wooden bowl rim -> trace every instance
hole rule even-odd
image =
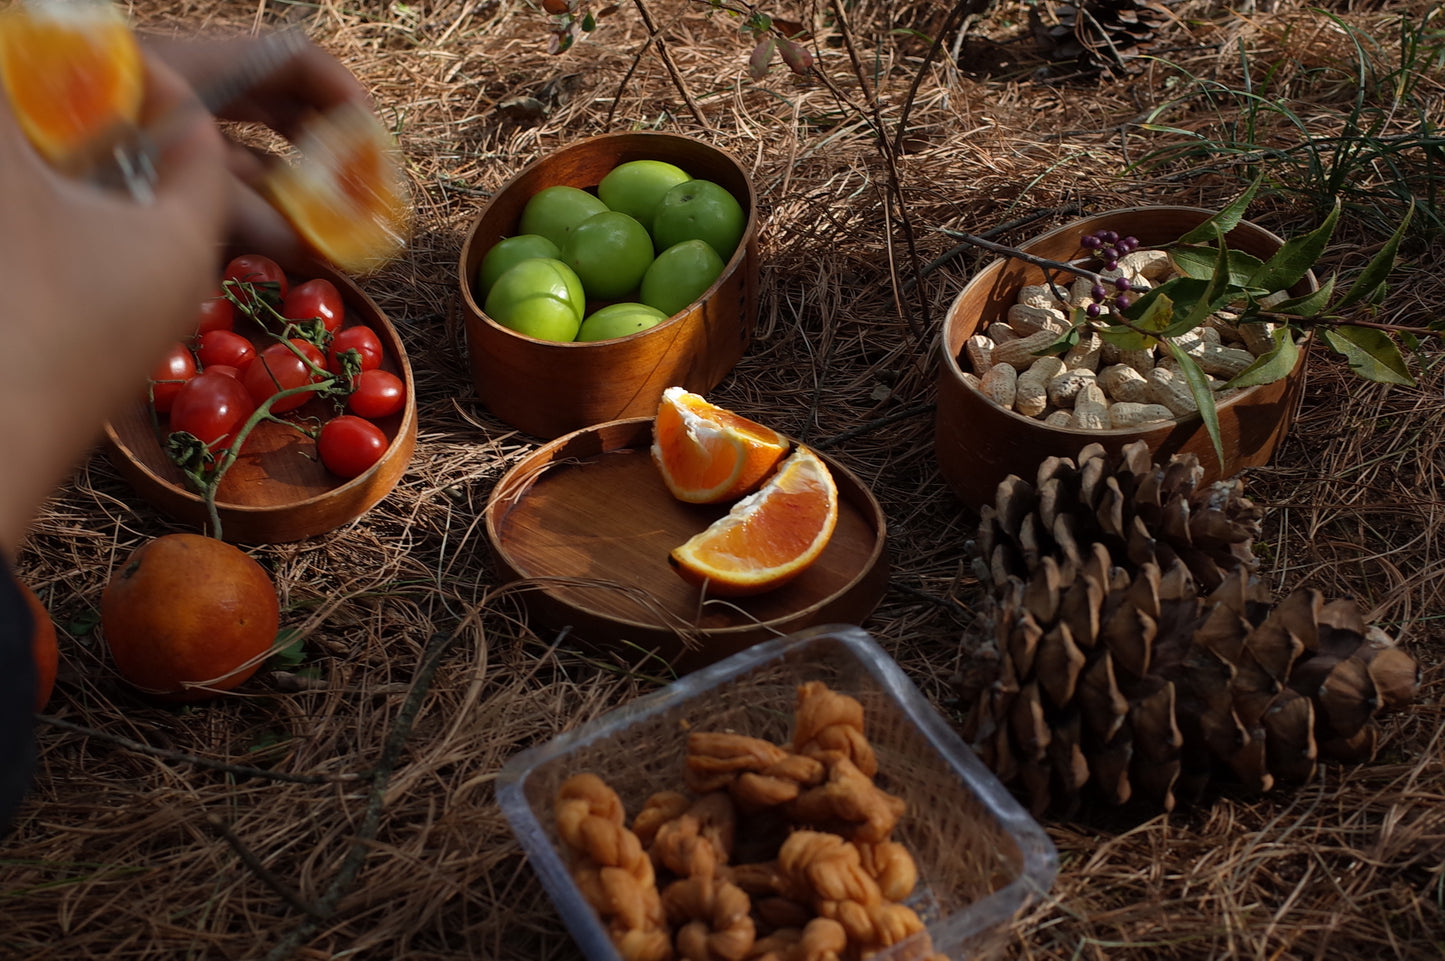
[[[388,349],[393,343],[396,349],[393,357],[406,390],[406,402],[397,432],[377,462],[361,474],[335,485],[324,492],[283,504],[263,505],[240,504],[216,499],[217,509],[240,516],[264,516],[281,514],[329,501],[353,486],[364,486],[395,457],[400,449],[408,443],[417,417],[413,371],[401,337],[391,321],[375,302],[351,277],[324,263],[318,261],[303,265],[294,272],[303,273],[311,270],[342,287],[345,300],[360,300],[371,314],[366,319],[378,321],[390,335],[391,344],[384,344]],[[119,452],[155,486],[194,505],[204,505],[204,497],[187,487],[180,486],[161,476],[122,442],[108,419],[104,426],[106,442]]]
[[[937,349],[941,357],[941,368],[967,390],[974,390],[963,379],[964,372],[949,344],[949,335],[955,327],[960,303],[970,290],[986,281],[1016,258],[1000,256],[979,269],[967,282],[950,303],[937,342]],[[1083,437],[1114,437],[1135,436],[1158,429],[1170,429],[1202,417],[1198,412],[1155,423],[1119,428],[1103,428],[1095,430],[1048,424],[1010,409],[999,407],[1000,412],[1021,423],[1045,430]],[[1219,212],[1202,207],[1167,205],[1118,208],[1074,220],[1024,241],[1018,248],[1027,252],[1029,248],[1061,235],[1079,230],[1082,225],[1148,211],[1153,212],[1203,214],[1205,219]],[[1258,384],[1241,390],[1232,396],[1216,403],[1216,410],[1226,410],[1242,402],[1246,402],[1257,392],[1272,385]],[[1313,339],[1313,331],[1306,331],[1295,365],[1287,377],[1298,373],[1305,361],[1306,349]],[[1271,231],[1242,218],[1237,226],[1255,230],[1282,246],[1286,241]],[[1311,269],[1301,281],[1312,291],[1319,289],[1317,279]]]
[[[725,162],[735,168],[747,188],[746,218],[744,231],[735,250],[715,280],[693,303],[707,300],[731,277],[747,254],[747,249],[756,237],[758,226],[756,191],[746,170],[735,156],[726,149],[688,135],[659,131],[617,131],[587,137],[534,159],[514,174],[493,193],[469,226],[457,262],[457,276],[460,293],[468,312],[488,328],[523,342],[547,348],[584,350],[591,347],[642,338],[682,322],[690,311],[686,308],[652,327],[619,337],[596,341],[554,341],[531,337],[500,324],[490,317],[476,300],[467,268],[473,243],[486,217],[503,196],[539,166],[566,152],[581,151],[608,140],[644,137],[685,141],[715,153]]]
[[[510,570],[519,570],[510,553],[504,549],[499,522],[549,468],[577,462],[550,459],[553,452],[587,435],[616,430],[625,432],[627,444],[605,448],[598,454],[623,449],[638,449],[639,438],[644,435],[650,440],[654,418],[636,417],[599,423],[563,435],[540,446],[510,468],[495,484],[484,511],[489,541],[494,552],[505,559]],[[831,603],[857,589],[877,566],[886,560],[887,520],[880,503],[860,477],[823,451],[810,448],[843,482],[838,483],[840,498],[844,497],[844,483],[849,489],[849,502],[864,518],[874,533],[873,544],[866,560],[843,586],[829,595],[781,616],[762,621],[751,621],[726,627],[704,628],[688,625],[688,631],[698,637],[725,637],[756,632],[769,626],[802,617]],[[555,603],[624,628],[650,632],[670,629],[666,623],[634,620],[589,608],[549,593]],[[536,574],[523,574],[517,580],[548,576]]]

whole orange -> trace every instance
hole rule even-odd
[[[57,675],[59,656],[57,636],[50,614],[39,599],[27,585],[17,579],[16,583],[30,608],[34,621],[32,636],[32,649],[37,675],[35,706],[37,712],[43,710],[50,698]]]
[[[100,625],[117,670],[133,687],[168,700],[201,700],[237,686],[254,674],[272,647],[279,624],[279,604],[271,577],[249,555],[232,545],[211,537],[182,533],[162,536],[139,547],[113,575],[102,596]]]

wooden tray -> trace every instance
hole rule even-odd
[[[414,379],[406,354],[397,332],[379,308],[352,280],[322,262],[309,263],[294,275],[293,282],[323,276],[339,288],[346,310],[345,326],[367,325],[377,333],[385,352],[382,367],[402,378],[408,401],[401,412],[376,421],[391,442],[381,460],[367,472],[348,481],[338,477],[321,466],[312,440],[283,425],[263,421],[252,433],[246,452],[228,471],[218,491],[217,502],[224,540],[250,544],[295,541],[327,532],[365,513],[394,489],[411,459],[417,432]],[[162,511],[199,528],[209,527],[205,503],[166,454],[162,445],[168,418],[160,414],[157,426],[147,401],[141,400],[105,425],[105,443],[112,462],[139,494]],[[334,413],[333,403],[314,398],[293,413],[325,418]],[[261,343],[269,341],[249,319],[237,315],[237,331]]]
[[[629,659],[650,650],[680,671],[691,670],[772,637],[822,623],[861,623],[879,602],[888,579],[885,518],[874,496],[854,474],[820,452],[839,488],[840,510],[836,532],[819,560],[795,580],[776,590],[754,597],[703,602],[699,590],[683,581],[668,564],[668,552],[724,514],[730,505],[690,506],[673,498],[650,457],[653,418],[633,418],[585,428],[546,444],[511,469],[497,484],[486,508],[487,529],[502,581],[528,580],[523,599],[531,614],[552,628],[571,627],[573,635],[598,647],[627,646]]]

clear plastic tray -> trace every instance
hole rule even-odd
[[[694,673],[549,742],[515,755],[501,769],[497,789],[500,806],[576,942],[592,961],[617,961],[618,955],[598,917],[573,883],[553,818],[554,795],[564,779],[587,770],[598,774],[618,793],[630,819],[654,791],[681,789],[688,730],[723,730],[788,743],[798,685],[816,679],[859,700],[865,709],[866,735],[879,757],[878,785],[907,801],[907,812],[891,835],[909,848],[917,862],[920,881],[909,903],[926,923],[934,949],[953,958],[976,957],[994,948],[1017,911],[1048,891],[1058,870],[1057,853],[1049,837],[981,762],[869,634],[857,627],[826,625],[760,644]],[[919,954],[911,939],[873,956],[876,961],[901,961]]]

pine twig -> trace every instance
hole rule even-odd
[[[36,721],[65,731],[108,742],[131,751],[175,762],[189,764],[234,775],[241,778],[255,778],[292,783],[309,784],[324,784],[360,780],[364,775],[357,773],[345,773],[333,775],[311,775],[283,772],[215,760],[165,748],[160,748],[119,735],[89,727],[49,715],[37,714]]]
[[[709,130],[713,129],[706,119],[699,106],[691,94],[680,72],[673,61],[664,40],[643,0],[633,0],[634,5],[643,21],[673,82],[698,124],[705,129]]]

